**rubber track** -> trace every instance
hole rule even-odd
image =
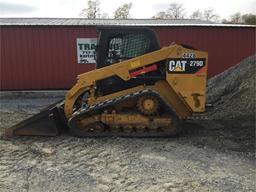
[[[171,113],[172,111],[170,108],[164,101],[158,93],[153,91],[149,89],[145,89],[140,91],[136,92],[123,96],[118,97],[113,99],[104,101],[88,107],[84,107],[77,111],[73,113],[72,117],[70,118],[68,122],[69,128],[71,133],[76,136],[87,137],[107,137],[111,136],[124,137],[169,137],[174,135],[174,133],[171,129],[170,132],[166,131],[162,131],[154,129],[149,129],[145,128],[144,131],[141,131],[137,132],[136,129],[131,129],[131,132],[121,131],[121,128],[119,132],[118,133],[117,128],[112,128],[117,130],[111,132],[111,128],[107,130],[100,132],[87,132],[82,135],[77,133],[76,130],[77,130],[76,123],[77,119],[84,116],[87,117],[94,115],[100,114],[106,108],[114,105],[128,100],[137,98],[141,96],[150,94],[155,96],[159,99],[160,103],[165,105],[166,109],[170,109],[169,110]]]

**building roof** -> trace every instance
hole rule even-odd
[[[114,26],[112,25],[133,26],[216,26],[237,27],[256,27],[253,25],[244,25],[224,24],[220,24],[207,21],[191,19],[96,19],[74,18],[0,18],[0,25],[5,26],[19,26],[23,25],[30,26],[92,26],[107,25]]]

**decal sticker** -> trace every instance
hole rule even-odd
[[[185,58],[196,58],[196,57],[195,53],[190,52],[192,53],[187,52],[189,53],[186,52],[185,54],[184,52],[182,57]]]
[[[170,60],[169,63],[169,71],[172,72],[185,72],[186,62],[188,61],[184,60]]]
[[[168,62],[167,69],[168,67],[168,73],[174,73],[179,74],[177,73],[193,74],[200,70],[201,69],[205,67],[205,58],[179,58],[175,59],[170,59]]]
[[[152,71],[156,71],[157,69],[157,65],[155,64],[152,65],[148,67],[145,67],[141,69],[131,72],[130,75],[131,79],[133,77],[135,77],[139,75],[147,73]]]

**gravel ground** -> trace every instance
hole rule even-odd
[[[99,138],[78,138],[72,137],[66,133],[57,137],[21,137],[13,139],[7,139],[2,134],[4,129],[37,112],[42,108],[60,99],[58,98],[40,98],[27,97],[23,95],[11,98],[2,97],[0,103],[0,192],[18,191],[34,192],[57,191],[63,192],[71,191],[159,191],[255,191],[255,122],[253,109],[246,114],[234,113],[231,103],[232,98],[239,102],[239,94],[244,95],[253,88],[250,83],[246,89],[231,89],[223,94],[216,94],[222,92],[213,85],[211,79],[209,85],[209,97],[218,95],[219,99],[211,100],[214,106],[207,114],[210,119],[206,120],[189,121],[185,125],[184,131],[179,137],[164,139]],[[243,72],[250,69],[248,63],[236,68],[243,67]],[[228,115],[228,109],[222,112],[222,104],[232,112],[232,117]],[[252,106],[255,102],[254,98],[247,98],[247,102],[251,102]],[[235,90],[242,90],[235,93],[236,97],[228,97]],[[222,81],[227,82],[226,78],[222,76]],[[248,110],[246,106],[240,110]],[[240,71],[232,69],[234,73]],[[217,111],[222,114],[216,115]],[[248,75],[248,82],[251,82]]]

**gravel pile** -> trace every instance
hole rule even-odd
[[[231,119],[242,118],[247,117],[251,119],[255,117],[256,91],[255,85],[256,75],[256,55],[254,55],[245,59],[235,66],[230,68],[222,73],[212,78],[208,82],[208,103],[212,103],[214,107],[210,110],[208,114],[211,118],[218,119]]]

